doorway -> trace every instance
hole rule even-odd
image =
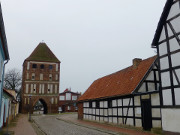
[[[151,130],[152,126],[152,116],[151,107],[151,103],[150,99],[145,99],[141,101],[142,105],[142,125],[144,130]]]

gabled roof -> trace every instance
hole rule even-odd
[[[164,9],[160,18],[160,20],[157,27],[154,37],[153,41],[152,42],[152,47],[155,47],[157,45],[160,38],[161,33],[163,28],[163,26],[166,22],[166,20],[169,14],[171,7],[173,3],[173,0],[167,0],[166,4],[165,5]]]
[[[64,92],[58,94],[60,95],[64,95],[66,93],[70,93],[78,95],[81,95],[81,93],[76,92],[72,92],[70,88],[69,90],[68,88],[64,90]]]
[[[14,98],[15,100],[16,98],[16,94],[15,90],[7,89],[5,89],[7,92],[11,94]]]
[[[12,103],[16,103],[15,104],[19,102],[17,101],[15,95],[14,97],[14,92],[16,91],[12,92],[14,90],[11,90],[3,89],[3,96],[6,98],[10,98]]]
[[[148,72],[151,68],[156,59],[156,56],[141,61],[137,68],[135,68],[132,66],[129,67],[112,74],[108,75],[97,80],[92,83],[92,84],[86,91],[79,99],[78,101],[96,99],[110,97],[121,96],[130,94],[134,91],[135,91]]]
[[[51,62],[60,62],[57,58],[49,48],[46,44],[47,43],[39,43],[39,44],[34,50],[31,54],[26,60],[31,61],[36,61]]]
[[[7,89],[3,89],[3,92],[7,94],[7,95],[13,99],[15,99],[14,96],[13,94],[12,96],[12,92],[11,94]]]

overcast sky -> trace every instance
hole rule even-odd
[[[27,58],[38,44],[43,40],[55,54],[61,62],[60,85],[60,92],[63,92],[67,88],[71,87],[72,91],[84,92],[94,80],[132,65],[132,59],[136,57],[144,59],[155,55],[154,49],[151,49],[151,45],[159,19],[166,1],[167,0],[1,0],[2,7],[5,26],[10,56],[10,60],[6,67],[6,71],[12,68],[16,68],[22,70],[23,61]]]

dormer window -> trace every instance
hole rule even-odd
[[[32,67],[33,69],[37,68],[37,64],[33,64]]]

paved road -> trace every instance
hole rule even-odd
[[[110,135],[102,131],[99,131],[97,130],[84,127],[73,124],[60,120],[56,119],[57,117],[56,115],[52,116],[47,115],[43,115],[39,116],[34,116],[33,118],[35,121],[40,127],[47,135]]]

